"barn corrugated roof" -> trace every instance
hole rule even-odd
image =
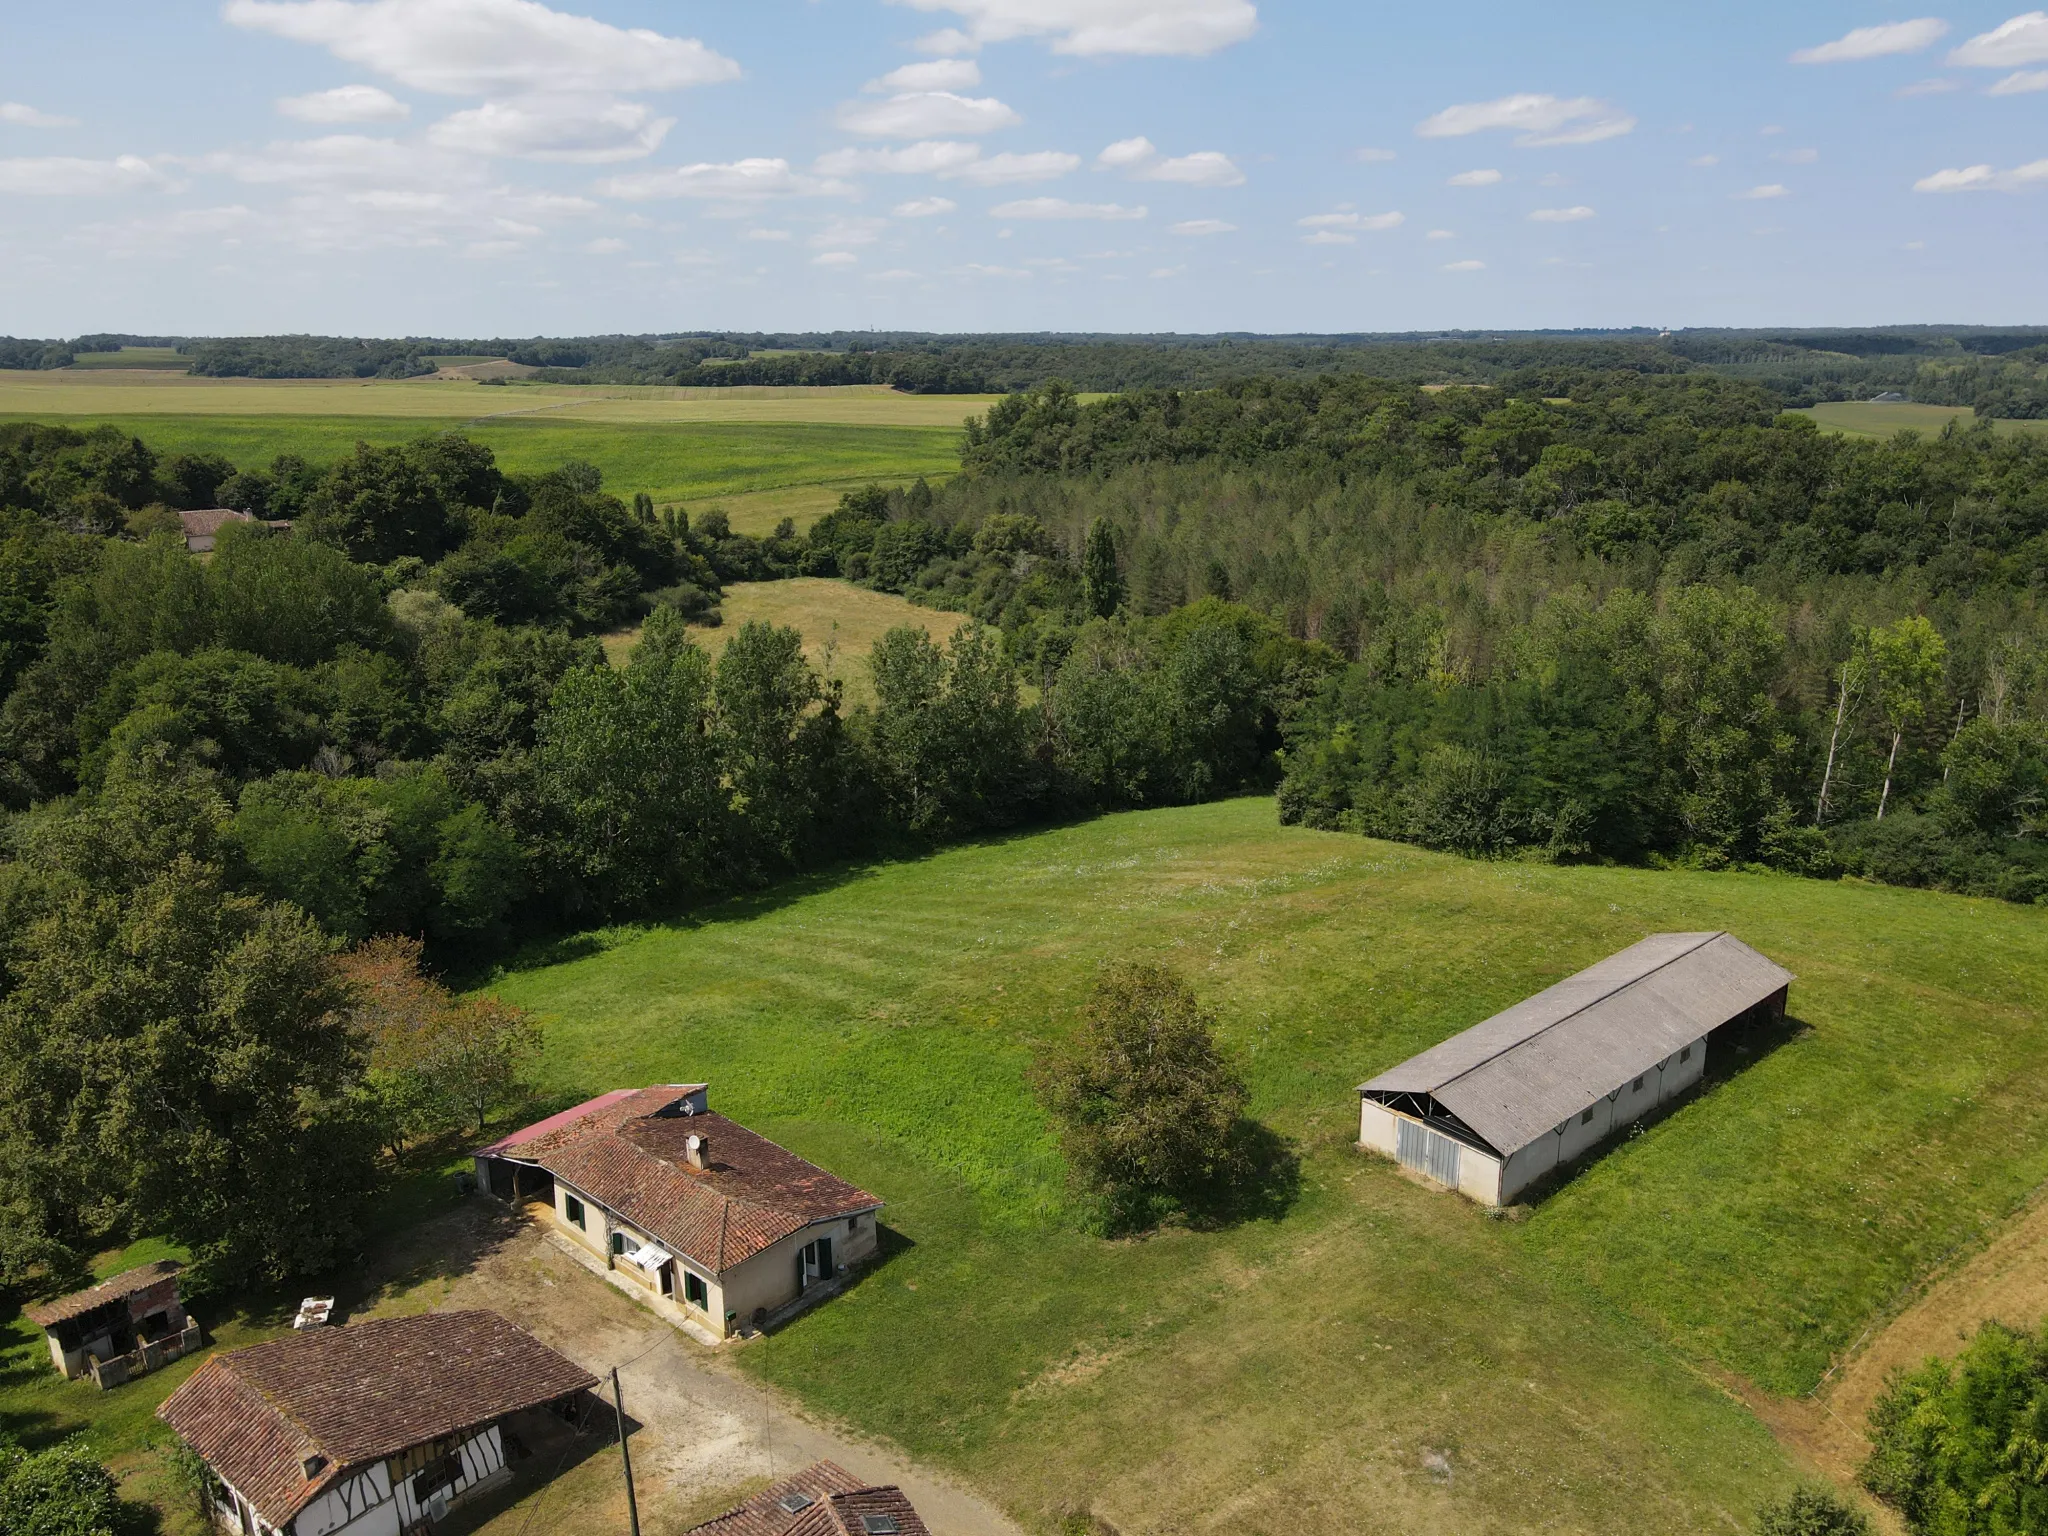
[[[1428,1094],[1505,1157],[1554,1130],[1560,1123],[1720,1025],[1770,997],[1794,979],[1791,974],[1726,932],[1654,934],[1360,1085],[1365,1095]]]

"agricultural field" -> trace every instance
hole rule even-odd
[[[688,923],[589,934],[493,986],[547,1021],[546,1085],[566,1096],[648,1081],[710,1079],[719,1106],[887,1197],[891,1253],[854,1291],[738,1357],[750,1373],[968,1479],[1040,1531],[1086,1509],[1126,1532],[1293,1529],[1419,1522],[1456,1531],[1745,1529],[1757,1502],[1795,1479],[1789,1458],[1723,1382],[1798,1395],[1944,1258],[1979,1243],[2048,1172],[2048,1048],[2034,1003],[2048,977],[2048,929],[2034,910],[1898,890],[1780,878],[1477,862],[1276,825],[1271,800],[1134,814],[826,876],[694,914]],[[1356,1082],[1651,930],[1727,927],[1796,971],[1793,1037],[1606,1156],[1520,1221],[1500,1220],[1355,1152]],[[1247,1068],[1257,1115],[1300,1150],[1299,1190],[1241,1226],[1107,1243],[1078,1231],[1026,1072],[1038,1044],[1064,1035],[1100,961],[1159,959],[1188,973]]]
[[[853,485],[943,476],[957,469],[961,423],[988,404],[982,398],[906,396],[879,387],[686,389],[478,384],[468,379],[268,381],[198,379],[174,374],[100,374],[0,372],[0,421],[33,419],[85,426],[109,422],[167,452],[218,452],[245,468],[291,452],[318,463],[346,455],[358,440],[386,446],[433,432],[458,430],[490,446],[505,469],[532,473],[578,458],[597,465],[617,495],[645,491],[662,504],[695,504],[705,498],[798,492],[798,509],[767,515],[765,533],[782,516],[816,517]]]
[[[895,594],[873,591],[834,579],[796,578],[776,582],[734,583],[724,588],[720,626],[693,628],[693,637],[716,657],[741,625],[758,620],[796,629],[805,637],[805,657],[821,673],[844,683],[846,705],[875,702],[866,662],[875,642],[888,630],[907,625],[919,627],[943,643],[966,621],[963,615],[920,607]],[[640,633],[637,628],[605,636],[604,645],[614,664],[623,665]]]
[[[1888,438],[1902,430],[1913,430],[1929,435],[1938,434],[1953,420],[1963,427],[1973,426],[1978,418],[1970,408],[1902,403],[1881,404],[1863,401],[1821,404],[1799,413],[1813,417],[1824,429],[1858,437]],[[2048,421],[1999,419],[1993,425],[1999,432],[2048,432]]]

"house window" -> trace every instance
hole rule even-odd
[[[1581,1125],[1590,1125],[1593,1121],[1595,1112],[1594,1109],[1589,1107],[1581,1114]]]
[[[622,1230],[614,1229],[611,1235],[611,1250],[614,1255],[623,1256],[628,1252],[629,1244],[627,1234]]]
[[[463,1478],[464,1470],[459,1451],[450,1451],[420,1472],[413,1480],[412,1495],[414,1503],[419,1506],[425,1506],[436,1493],[446,1488],[451,1488]]]
[[[703,1278],[694,1273],[685,1271],[684,1288],[685,1299],[687,1303],[702,1310],[708,1310],[708,1285]]]
[[[1678,1060],[1682,1063],[1688,1062],[1691,1058],[1692,1054],[1692,1047],[1689,1045],[1681,1049]]]
[[[1646,1075],[1640,1075],[1634,1079],[1632,1086],[1632,1091],[1640,1092],[1644,1087]]]
[[[586,1229],[585,1207],[579,1199],[572,1195],[564,1195],[564,1216],[567,1221],[580,1229]]]

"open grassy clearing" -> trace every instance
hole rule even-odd
[[[966,616],[919,607],[897,595],[864,589],[836,579],[798,578],[774,582],[730,584],[724,591],[721,626],[693,628],[693,638],[716,658],[741,625],[754,620],[797,629],[805,637],[805,654],[814,667],[844,683],[846,705],[875,702],[866,661],[876,641],[888,630],[907,625],[919,627],[943,643],[964,623]],[[605,649],[615,665],[623,665],[638,637],[638,628],[605,636]]]
[[[1878,404],[1865,401],[1825,403],[1800,413],[1812,416],[1823,428],[1855,436],[1887,438],[1904,429],[1931,435],[1940,433],[1953,419],[1963,427],[1973,426],[1978,419],[1970,408],[1903,403]],[[1999,419],[1993,425],[1999,432],[2048,432],[2048,421]]]
[[[114,352],[76,353],[70,368],[83,370],[136,369],[184,371],[192,360],[171,347],[126,347]]]
[[[715,502],[689,508],[694,513],[715,504],[726,512],[733,532],[758,537],[769,536],[784,518],[792,519],[800,533],[807,532],[813,522],[835,508],[845,491],[876,482],[888,486],[907,486],[908,480],[866,477],[840,482],[795,486],[722,498]],[[949,476],[933,472],[925,477],[935,488]]]
[[[1269,800],[1120,817],[864,871],[727,905],[679,927],[593,936],[590,957],[506,976],[497,990],[549,1018],[549,1083],[579,1093],[647,1080],[710,1077],[721,1105],[886,1195],[906,1247],[855,1291],[744,1358],[815,1405],[960,1469],[1042,1527],[1062,1504],[1092,1505],[1124,1531],[1298,1529],[1324,1513],[1341,1529],[1384,1529],[1412,1516],[1454,1530],[1697,1530],[1748,1515],[1790,1472],[1758,1423],[1700,1373],[1719,1365],[1784,1393],[1812,1388],[1831,1357],[1952,1249],[1975,1242],[2048,1174],[2048,1045],[2034,1001],[2048,972],[2048,925],[2039,911],[1899,891],[1772,878],[1475,863],[1275,825]],[[1792,1005],[1807,1031],[1593,1166],[1520,1224],[1498,1222],[1354,1152],[1356,1082],[1650,930],[1732,928],[1801,974]],[[1048,1131],[1023,1082],[1034,1041],[1067,1030],[1095,963],[1110,956],[1162,957],[1189,972],[1248,1061],[1258,1114],[1302,1145],[1304,1187],[1284,1220],[1107,1245],[1070,1230]]]

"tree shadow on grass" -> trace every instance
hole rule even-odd
[[[1301,1167],[1298,1149],[1290,1139],[1251,1118],[1240,1118],[1233,1127],[1217,1175],[1210,1184],[1184,1201],[1188,1224],[1197,1230],[1220,1230],[1258,1221],[1275,1222],[1287,1215],[1301,1194]]]

